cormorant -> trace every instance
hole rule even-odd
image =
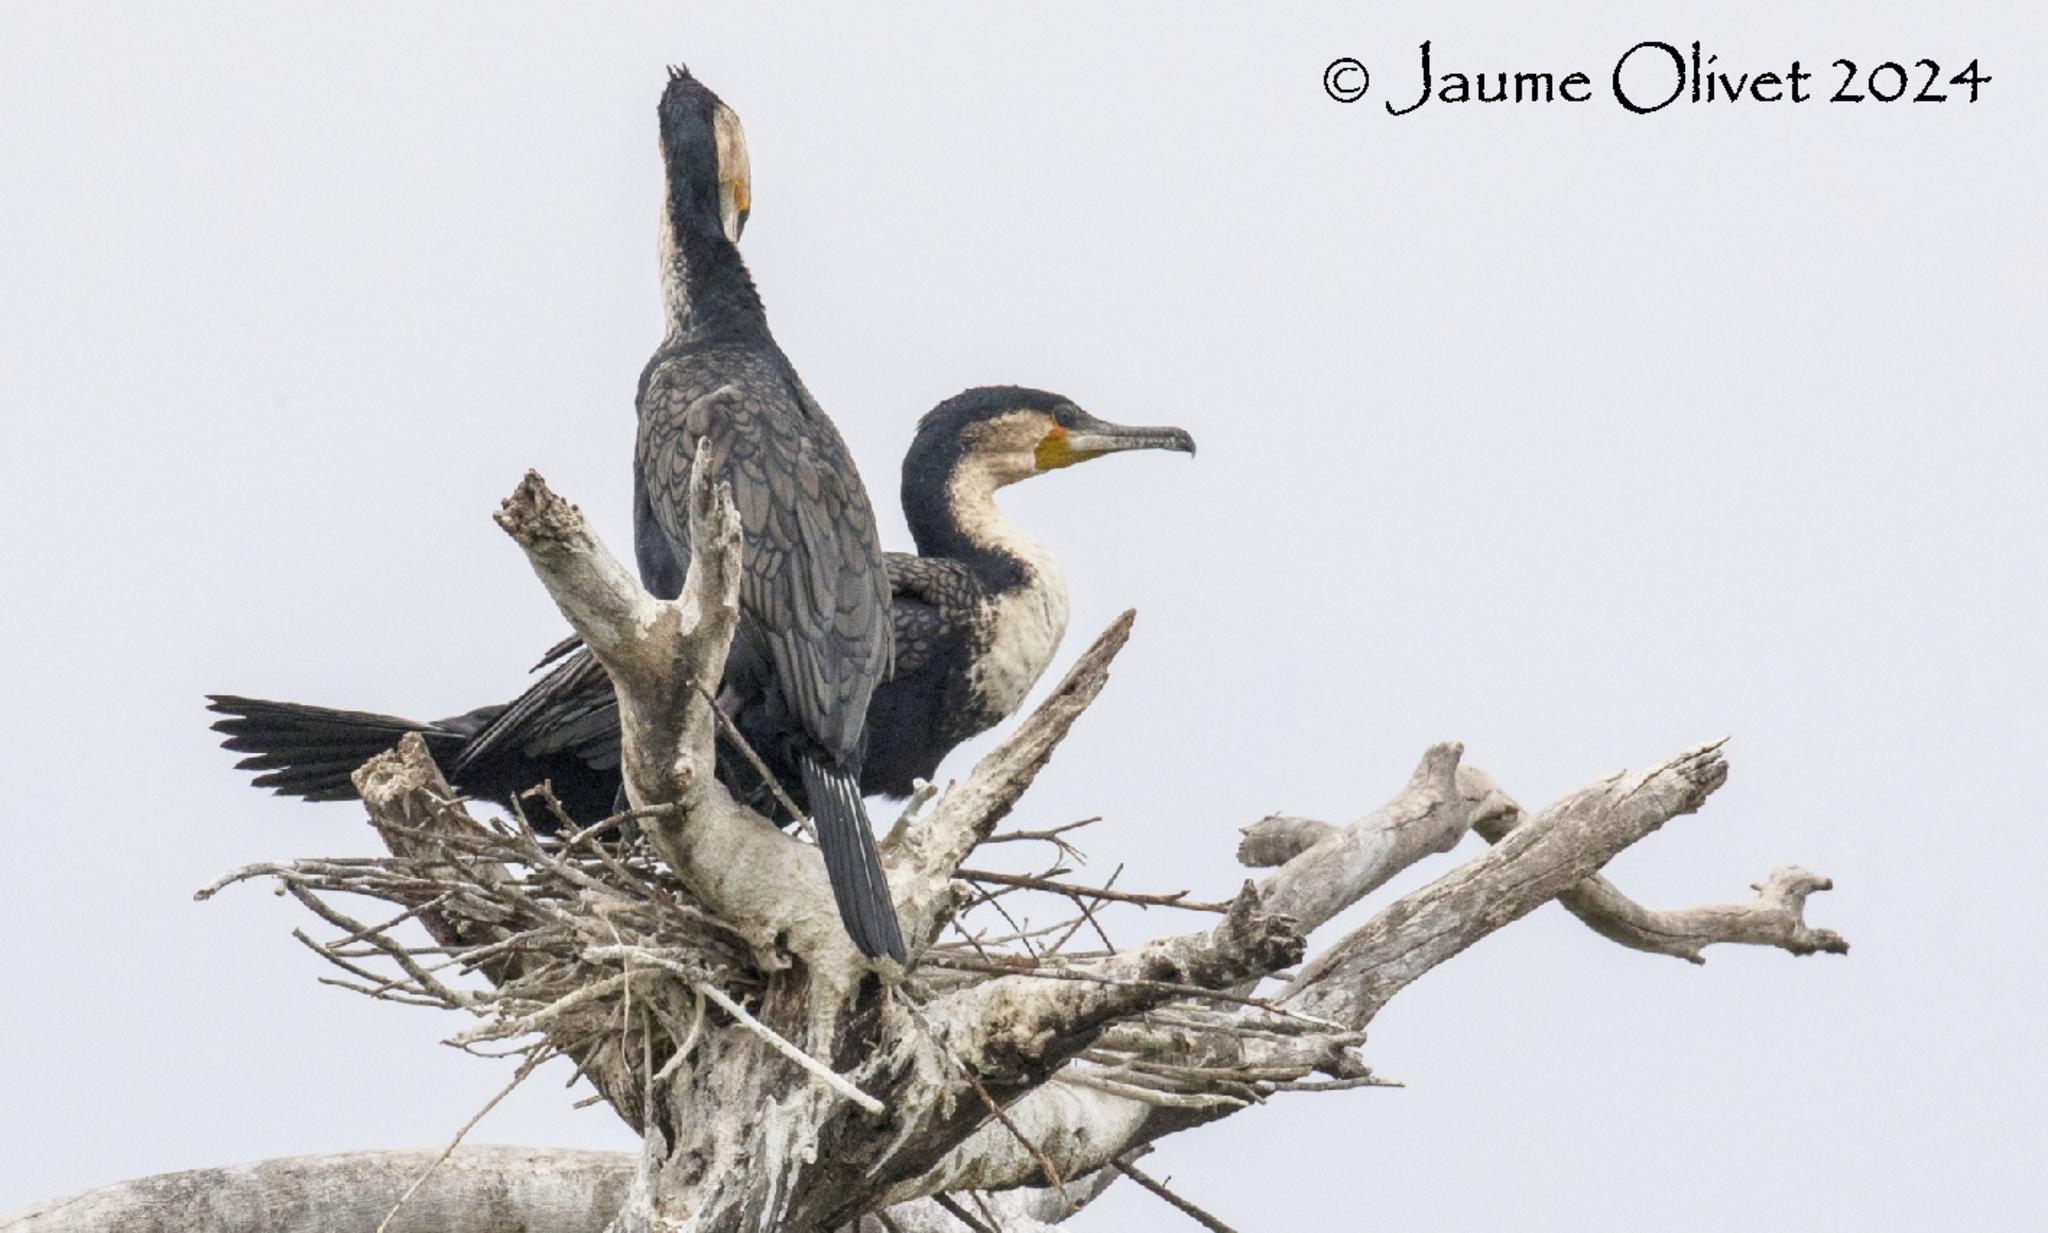
[[[888,671],[892,646],[888,584],[869,500],[844,442],[771,335],[759,296],[736,245],[749,208],[746,147],[737,116],[684,68],[673,68],[657,110],[666,181],[660,236],[667,332],[639,379],[634,481],[635,550],[642,582],[660,599],[679,595],[689,560],[688,493],[694,465],[714,466],[737,506],[743,538],[738,622],[718,694],[719,705],[756,748],[797,767],[809,794],[821,849],[842,921],[864,955],[908,960],[858,788],[866,711],[875,685]]]
[[[1004,517],[994,499],[997,488],[1111,453],[1150,448],[1195,453],[1194,439],[1182,428],[1127,427],[1098,420],[1066,398],[1040,390],[1007,386],[975,388],[942,402],[921,420],[903,466],[899,495],[918,555],[891,554],[888,560],[896,650],[896,672],[877,690],[868,715],[869,744],[861,787],[870,794],[907,797],[918,779],[930,780],[950,749],[1014,713],[1051,661],[1068,619],[1066,590],[1057,562],[1043,546]]]
[[[1099,421],[1060,395],[1016,387],[983,387],[954,396],[923,416],[902,466],[901,499],[919,553],[886,555],[895,646],[894,674],[878,685],[868,706],[862,794],[906,797],[918,779],[930,779],[952,748],[1012,714],[1051,661],[1066,621],[1066,588],[1054,557],[1002,515],[993,495],[1002,486],[1106,454],[1144,448],[1194,452],[1193,438],[1179,428],[1128,428]],[[611,813],[620,782],[617,706],[608,677],[593,657],[570,641],[549,654],[552,670],[513,702],[433,722],[220,695],[210,699],[227,748],[249,754],[238,766],[259,772],[255,785],[311,800],[353,799],[351,771],[410,731],[420,732],[458,790],[504,805],[546,779],[572,819],[587,824]],[[734,791],[770,817],[785,813],[740,753],[722,748],[718,772]],[[771,766],[787,795],[804,808],[802,775]]]

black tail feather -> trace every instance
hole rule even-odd
[[[226,736],[222,747],[249,755],[237,762],[238,769],[259,771],[253,785],[311,801],[347,800],[357,797],[351,776],[362,763],[392,748],[409,731],[423,734],[438,759],[460,747],[465,737],[425,724],[391,716],[224,695],[208,695],[208,709],[224,717],[211,726]]]
[[[906,951],[854,772],[826,767],[807,756],[801,759],[803,778],[818,831],[819,843],[844,928],[861,952],[871,958],[888,957],[907,965]]]

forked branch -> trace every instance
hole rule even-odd
[[[682,593],[672,602],[654,599],[590,530],[581,513],[530,471],[495,517],[519,545],[561,611],[610,674],[619,700],[623,774],[628,798],[637,808],[674,807],[645,828],[651,843],[699,902],[751,942],[764,969],[780,968],[797,955],[832,989],[850,989],[867,966],[844,934],[817,849],[798,842],[753,811],[735,803],[715,777],[716,714],[709,693],[720,679],[737,619],[741,560],[740,522],[730,491],[700,459],[692,474],[689,503],[691,557]]]

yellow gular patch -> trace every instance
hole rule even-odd
[[[1073,448],[1069,439],[1068,429],[1056,425],[1039,441],[1034,451],[1036,465],[1040,471],[1062,468],[1080,460]]]

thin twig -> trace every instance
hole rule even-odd
[[[974,934],[969,933],[956,916],[949,920],[950,927],[957,933],[985,960],[993,962],[993,958]]]
[[[286,881],[286,889],[307,908],[335,927],[352,932],[384,952],[424,991],[430,995],[444,998],[449,1006],[467,1006],[470,1000],[467,996],[447,988],[416,964],[403,947],[368,931],[368,927],[327,905],[314,894],[295,881]]]
[[[706,999],[702,989],[693,990],[695,1008],[692,1023],[685,1038],[678,1046],[674,1054],[653,1077],[652,1084],[657,1087],[666,1082],[687,1059],[694,1048],[704,1023]]]
[[[886,1106],[879,1100],[858,1088],[825,1065],[756,1019],[722,991],[707,982],[698,982],[697,989],[723,1009],[744,1027],[758,1035],[779,1051],[824,1083],[871,1114],[880,1116],[886,1113]]]
[[[567,1013],[622,989],[627,990],[630,999],[630,980],[637,974],[629,970],[590,983],[577,985],[567,994],[531,1013],[480,1025],[458,1034],[453,1039],[460,1043],[471,1043],[484,1040],[506,1039],[537,1031]]]
[[[495,1095],[457,1131],[454,1137],[394,1204],[377,1227],[376,1233],[385,1233],[395,1216],[443,1162],[450,1156],[463,1139],[503,1098],[511,1093],[540,1064],[552,1055],[552,1049],[544,1047],[533,1052],[519,1068],[510,1082]]]
[[[1062,837],[1065,833],[1102,821],[1101,816],[1096,816],[1042,830],[1011,831],[993,835],[982,841],[986,844],[1027,841],[1036,841],[1050,843],[1061,853],[1085,864],[1086,853]]]
[[[381,991],[394,987],[394,982],[388,981],[365,968],[356,965],[336,951],[324,946],[313,939],[301,929],[294,928],[290,934],[294,939],[327,961],[360,978],[370,982]],[[381,955],[382,951],[373,951],[371,957]]]
[[[1201,1208],[1168,1189],[1166,1185],[1123,1161],[1113,1159],[1110,1164],[1124,1175],[1214,1233],[1237,1233],[1232,1228]]]
[[[1050,1184],[1055,1187],[1065,1185],[1061,1175],[1043,1149],[1025,1134],[993,1098],[977,1076],[963,1064],[961,1070],[991,1114],[1032,1154]]]
[[[1115,954],[1116,949],[1103,927],[1093,914],[1090,903],[1077,896],[1072,900],[1082,913],[1080,919],[1047,950],[1047,954],[1058,954],[1084,923],[1093,927],[1108,953]],[[1105,882],[1105,889],[1113,888],[1125,867],[1120,863]],[[1097,907],[1102,906],[1103,901],[1097,899],[1092,906]]]
[[[971,1190],[966,1192],[984,1219],[997,1233],[1001,1233],[1001,1226],[987,1198],[981,1191]]]
[[[887,1113],[884,1103],[863,1091],[750,1014],[734,1000],[688,965],[643,947],[594,947],[588,952],[592,958],[624,960],[628,954],[678,975],[693,988],[724,1010],[741,1026],[754,1033],[827,1086],[871,1114],[879,1116]]]
[[[1210,1092],[1192,1093],[1174,1092],[1116,1079],[1100,1073],[1070,1069],[1061,1072],[1053,1081],[1092,1089],[1155,1107],[1181,1109],[1244,1108],[1253,1102],[1232,1095]]]
[[[1041,957],[1032,943],[1030,931],[1014,917],[1009,912],[1005,906],[998,902],[992,896],[985,900],[1009,925],[1013,932],[1012,936],[1022,944],[1028,956],[1035,962]]]
[[[1360,1078],[1328,1080],[1297,1080],[1273,1084],[1275,1091],[1294,1092],[1310,1092],[1343,1091],[1361,1088],[1405,1088],[1405,1084],[1397,1080],[1385,1079],[1374,1075]]]
[[[1077,917],[1057,921],[1041,926],[1028,928],[1020,932],[1012,932],[990,936],[984,931],[969,935],[962,931],[963,937],[970,937],[982,947],[1000,945],[1017,942],[1027,938],[1034,939],[1048,936],[1068,930],[1085,923],[1085,918]],[[1070,959],[1082,954],[1100,957],[1109,952],[1070,952],[1061,958]],[[981,949],[980,953],[991,962],[1000,962],[1004,957]],[[957,949],[957,943],[942,944]],[[1042,957],[1052,954],[1048,949]]]
[[[937,1204],[976,1233],[997,1233],[968,1212],[947,1194],[939,1193],[932,1196]]]
[[[449,1009],[448,1004],[440,1000],[410,995],[394,990],[381,990],[330,977],[317,977],[315,982],[344,989],[377,999],[390,1001],[400,1004],[436,1009]]]
[[[1168,894],[1146,894],[1113,890],[1106,887],[1081,886],[1056,881],[1044,877],[962,868],[957,875],[963,879],[1025,889],[1041,890],[1077,899],[1082,896],[1100,900],[1226,914],[1231,910],[1231,904],[1226,902],[1213,903],[1187,900],[1188,891],[1179,891]]]
[[[323,945],[323,949],[335,951],[365,940],[369,934],[384,934],[414,916],[441,908],[451,897],[451,893],[445,893],[430,900],[406,909],[398,915],[383,922],[369,927],[361,933],[352,934]]]
[[[608,849],[607,845],[594,840],[605,831],[623,827],[626,822],[674,814],[675,805],[663,805],[628,809],[578,829],[548,783],[544,783],[524,794],[539,797],[562,824],[562,831],[557,840],[563,852],[585,845],[607,869],[618,876],[617,888],[630,887],[645,894],[646,889]],[[656,901],[661,897],[648,896]]]

